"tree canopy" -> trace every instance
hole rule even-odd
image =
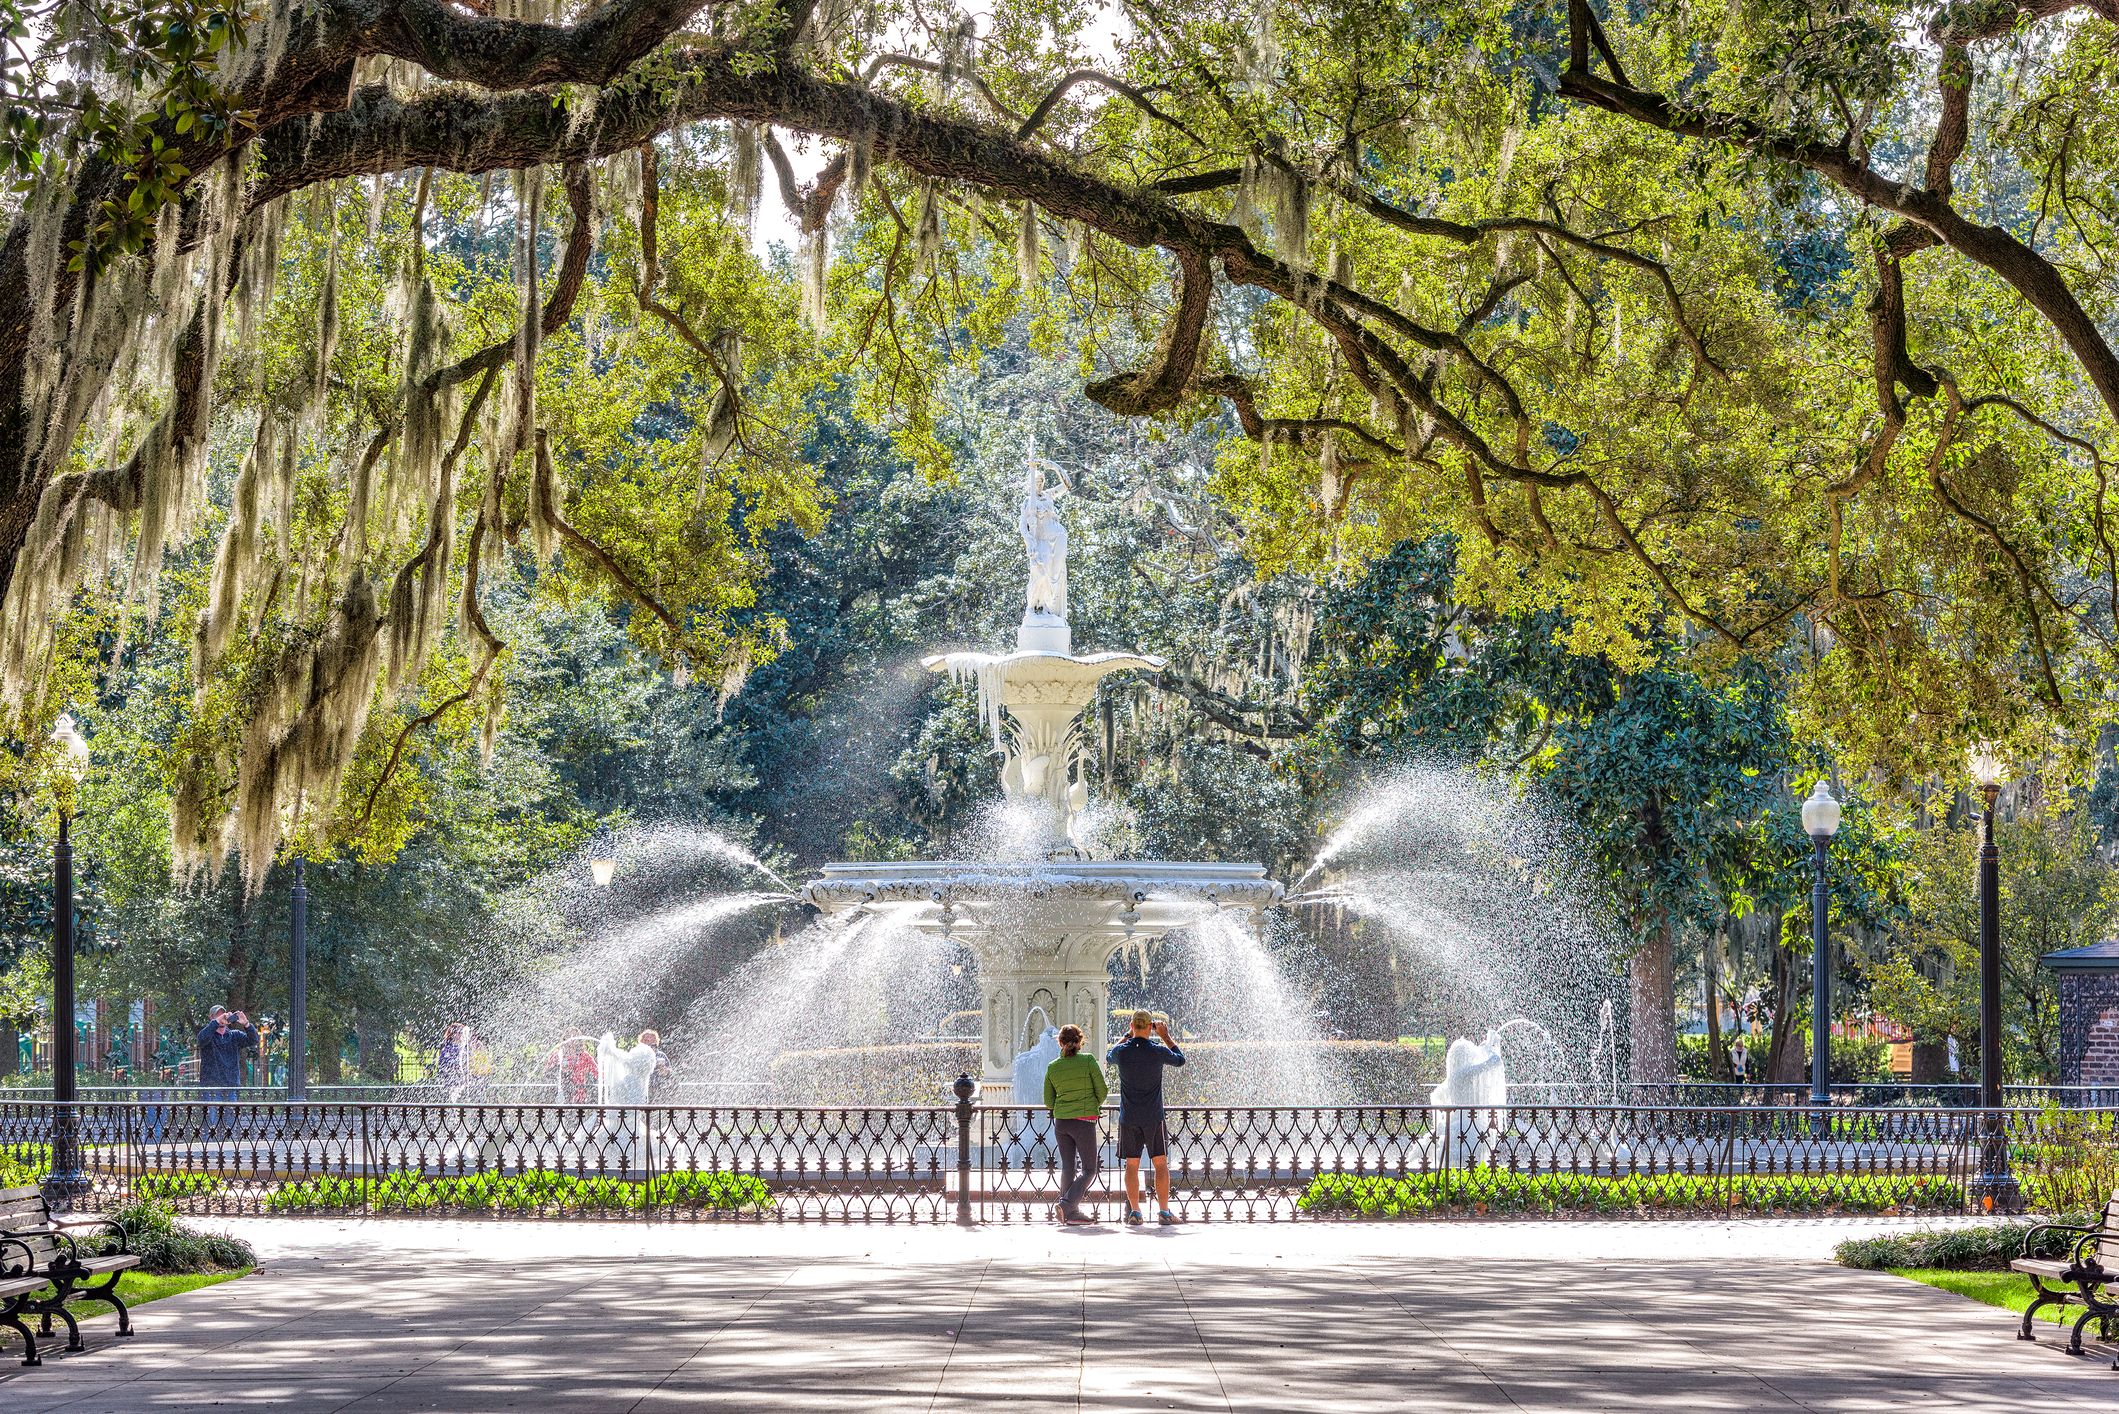
[[[1454,537],[1463,595],[1500,609],[1565,607],[1569,648],[1644,670],[1678,641],[1705,665],[1796,652],[1795,712],[1851,765],[1932,774],[1975,732],[2079,757],[2106,704],[2119,585],[2107,523],[2107,458],[2119,388],[2109,317],[2113,15],[2099,2],[1597,7],[1516,3],[1018,4],[987,13],[891,2],[331,0],[251,11],[206,1],[8,0],[5,234],[0,265],[0,574],[6,582],[7,700],[43,716],[54,645],[84,583],[186,604],[201,702],[176,803],[181,860],[268,863],[283,832],[353,840],[387,823],[404,754],[446,717],[502,711],[486,577],[514,553],[555,566],[551,592],[623,599],[634,639],[676,669],[733,684],[785,640],[753,604],[774,526],[815,527],[826,501],[797,451],[816,379],[853,376],[858,408],[929,474],[948,474],[937,403],[949,378],[1015,314],[1081,326],[1085,397],[1124,416],[1227,426],[1215,488],[1266,571],[1357,563],[1409,538]],[[171,582],[163,559],[206,505],[229,506],[213,562]],[[798,246],[776,278],[747,239],[761,198],[784,206]]]

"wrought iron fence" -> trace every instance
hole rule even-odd
[[[1812,1092],[1808,1083],[1685,1081],[1661,1083],[1512,1082],[1511,1096],[1542,1105],[1615,1105],[1633,1107],[1807,1106]],[[526,1104],[555,1103],[559,1089],[554,1081],[478,1080],[453,1087],[430,1081],[309,1084],[306,1094],[311,1103],[383,1103]],[[1838,1083],[1829,1088],[1835,1104],[1855,1107],[1976,1108],[1981,1087],[1970,1083],[1918,1084],[1894,1081]],[[672,1081],[656,1085],[656,1102],[668,1105],[773,1107],[780,1098],[769,1083]],[[2003,1093],[2007,1107],[2119,1108],[2119,1085],[2007,1085]],[[80,1085],[76,1096],[83,1101],[133,1101],[163,1103],[201,1101],[210,1093],[195,1084]],[[225,1094],[253,1103],[285,1103],[288,1095],[282,1086],[245,1085]],[[47,1100],[54,1098],[49,1084],[0,1084],[0,1099]],[[937,1100],[945,1096],[947,1085],[936,1085]]]
[[[397,1214],[915,1222],[1045,1219],[1060,1187],[1056,1149],[1045,1111],[1005,1106],[822,1108],[670,1105],[632,1108],[522,1104],[23,1101],[0,1101],[0,1176],[51,1170],[54,1153],[78,1155],[78,1206],[106,1209],[153,1197],[192,1215]],[[1189,1222],[1595,1214],[1665,1216],[1971,1212],[1996,1195],[1983,1180],[2005,1169],[2028,1206],[2045,1212],[2096,1205],[2119,1184],[2119,1113],[2112,1110],[1521,1105],[1496,1110],[1423,1107],[1171,1107],[1166,1118],[1172,1209]],[[1089,1206],[1110,1218],[1122,1200],[1114,1124],[1107,1123]]]

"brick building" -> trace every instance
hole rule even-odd
[[[2040,962],[2055,974],[2059,1001],[2059,1053],[2057,1081],[2064,1085],[2119,1085],[2119,941],[2108,941],[2044,954]]]

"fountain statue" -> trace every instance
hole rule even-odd
[[[650,1080],[660,1057],[655,1047],[644,1043],[630,1048],[618,1046],[612,1033],[607,1031],[598,1040],[597,1051],[598,1104],[608,1106],[637,1106],[647,1104]]]
[[[1480,1043],[1461,1037],[1452,1041],[1446,1053],[1444,1079],[1430,1090],[1429,1106],[1448,1111],[1448,1128],[1442,1139],[1444,1163],[1457,1168],[1489,1163],[1496,1138],[1506,1126],[1509,1100],[1506,1066],[1497,1032],[1489,1031]]]
[[[1036,625],[1044,635],[1057,638],[1057,652],[1067,652],[1067,530],[1055,506],[1067,483],[1059,475],[1049,489],[1043,478],[1047,465],[1036,457],[1033,441],[1026,477],[1026,492],[1017,523],[1024,540],[1029,563],[1024,627]]]
[[[1031,1047],[1017,1055],[1012,1066],[1013,1103],[1024,1106],[1042,1106],[1044,1102],[1044,1081],[1046,1070],[1061,1054],[1057,1027],[1048,1024]]]
[[[1126,670],[1160,670],[1161,659],[1127,652],[1074,653],[1067,613],[1067,533],[1056,506],[1067,485],[1057,469],[1039,461],[1032,447],[1018,521],[1027,556],[1026,605],[1012,653],[944,653],[922,660],[926,668],[976,682],[981,719],[999,756],[1004,797],[1031,820],[1034,859],[1020,863],[830,863],[801,890],[804,899],[827,914],[866,908],[962,943],[976,958],[983,1013],[982,1068],[988,1097],[1002,1101],[1012,1087],[1017,1056],[1036,1045],[1041,1029],[1069,1021],[1082,1027],[1092,1054],[1104,1051],[1109,1011],[1108,961],[1125,949],[1143,966],[1164,934],[1230,907],[1256,911],[1279,901],[1283,889],[1258,864],[1091,859],[1080,821],[1089,804],[1088,763],[1078,724],[1104,676]]]

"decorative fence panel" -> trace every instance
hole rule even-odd
[[[72,1201],[101,1210],[152,1197],[196,1215],[397,1214],[915,1222],[1048,1220],[1061,1183],[1049,1117],[1041,1110],[999,1106],[841,1108],[401,1103],[0,1102],[0,1184],[53,1170],[55,1154],[77,1156]],[[1572,1215],[1704,1216],[1824,1213],[1964,1213],[2020,1200],[2041,1212],[2097,1207],[2119,1182],[2119,1117],[2113,1110],[1519,1105],[1505,1108],[1363,1107],[1171,1107],[1166,1117],[1172,1207],[1188,1222]],[[1104,1217],[1116,1217],[1123,1190],[1115,1121],[1102,1125],[1101,1171],[1086,1200]],[[1142,1164],[1151,1208],[1153,1163]]]

